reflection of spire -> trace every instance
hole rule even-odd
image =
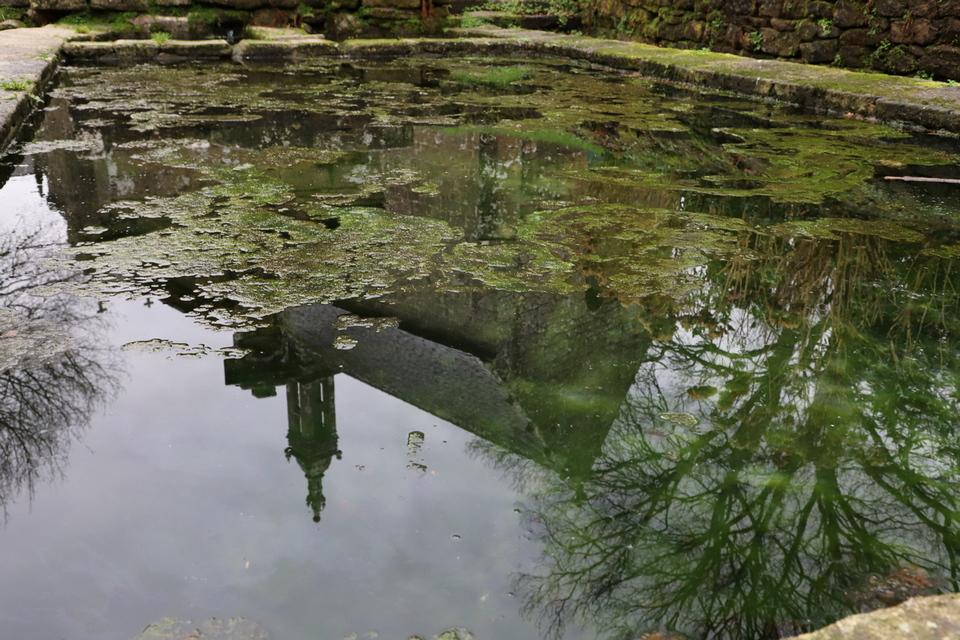
[[[306,502],[313,512],[313,521],[319,522],[325,503],[322,485],[323,476],[330,465],[334,456],[339,460],[342,454],[338,449],[334,395],[334,381],[332,376],[306,383],[294,382],[287,383],[288,429],[288,447],[286,451],[287,458],[294,457],[307,477],[308,491]]]

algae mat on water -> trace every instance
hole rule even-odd
[[[86,221],[75,226],[76,254],[105,291],[177,290],[217,322],[240,323],[301,303],[381,296],[410,282],[427,281],[440,289],[493,288],[561,293],[585,289],[588,276],[602,275],[602,295],[630,302],[655,293],[678,297],[697,285],[697,269],[712,260],[748,256],[751,237],[822,237],[836,233],[875,236],[931,253],[944,239],[930,229],[951,224],[956,213],[947,203],[918,190],[891,187],[880,180],[884,173],[956,171],[956,159],[947,146],[869,123],[823,119],[717,94],[695,96],[628,75],[592,71],[560,62],[510,67],[510,60],[478,59],[452,62],[405,60],[383,65],[307,63],[276,70],[254,66],[140,67],[129,69],[67,69],[37,140],[19,150],[64,172],[54,187],[67,210]],[[500,67],[521,69],[508,83],[463,82]],[[77,179],[95,175],[91,198]]]

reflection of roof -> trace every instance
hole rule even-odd
[[[284,343],[281,349],[294,355],[289,361],[264,365],[263,360],[247,357],[226,363],[227,384],[236,384],[248,388],[279,384],[290,379],[310,379],[342,372],[451,423],[527,457],[540,458],[546,445],[536,437],[523,411],[511,397],[499,377],[476,356],[414,335],[394,327],[351,327],[340,333],[337,328],[337,319],[348,312],[330,305],[316,305],[288,310],[281,317],[277,339]],[[358,343],[350,349],[338,349],[335,345],[337,337],[343,334],[355,339]]]
[[[639,307],[624,307],[614,301],[592,301],[588,295],[559,296],[536,292],[519,293],[489,288],[439,292],[428,284],[415,284],[381,298],[349,301],[343,308],[323,304],[290,309],[274,317],[269,327],[236,336],[237,345],[252,351],[244,359],[226,362],[227,382],[252,389],[255,394],[273,394],[277,385],[292,381],[306,381],[343,372],[504,448],[572,478],[587,477],[649,345],[648,314]],[[387,317],[399,319],[399,324],[386,322]]]

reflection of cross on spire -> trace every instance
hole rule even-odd
[[[310,382],[288,382],[287,387],[288,431],[288,446],[285,452],[288,459],[294,457],[307,477],[308,489],[306,502],[313,512],[313,521],[319,522],[325,503],[322,484],[323,477],[335,456],[339,460],[343,454],[338,448],[333,375]]]

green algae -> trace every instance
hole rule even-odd
[[[162,295],[174,283],[186,284],[189,311],[218,323],[242,325],[296,304],[387,297],[420,282],[448,291],[485,290],[571,295],[597,282],[601,297],[635,305],[655,295],[680,300],[696,293],[702,272],[718,260],[757,260],[761,238],[837,242],[851,235],[916,246],[928,243],[923,220],[942,218],[942,206],[921,204],[914,193],[882,191],[875,175],[901,167],[943,167],[956,160],[943,146],[924,146],[903,132],[864,122],[831,121],[715,94],[690,101],[640,79],[591,71],[554,62],[526,66],[523,95],[450,86],[442,81],[466,63],[408,60],[370,68],[324,61],[300,61],[285,72],[301,81],[276,86],[272,70],[214,65],[181,69],[154,67],[71,72],[53,97],[71,104],[82,130],[71,140],[102,139],[105,123],[126,133],[104,137],[103,149],[127,172],[174,176],[189,187],[104,203],[96,214],[100,234],[79,233],[75,253],[105,293]],[[37,153],[83,153],[83,147],[62,138],[38,141]],[[157,225],[130,232],[136,220],[155,220]],[[838,202],[859,204],[837,211]]]
[[[841,234],[852,234],[872,236],[899,243],[920,243],[926,238],[925,234],[892,221],[882,220],[875,220],[869,221],[846,218],[819,218],[814,220],[790,221],[769,227],[768,232],[774,235],[789,237],[797,236],[825,240],[837,240]]]

